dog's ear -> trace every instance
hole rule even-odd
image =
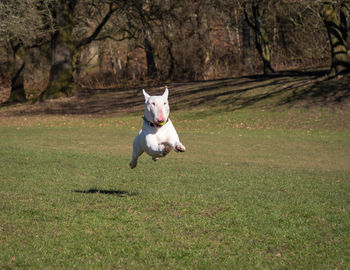
[[[166,99],[168,99],[168,91],[169,93],[168,88],[165,88],[165,90],[162,96],[163,97]]]
[[[147,102],[147,101],[150,97],[150,95],[146,93],[146,92],[143,88],[143,94],[145,98],[145,102]]]

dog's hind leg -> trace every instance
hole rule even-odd
[[[133,145],[132,159],[129,164],[130,168],[132,169],[136,167],[137,165],[137,161],[139,157],[144,151],[139,145],[137,142],[137,141],[135,138]]]
[[[135,168],[137,165],[137,161],[139,156],[144,152],[143,150],[135,151],[135,150],[134,148],[132,156],[132,160],[130,161],[129,165],[131,169]]]

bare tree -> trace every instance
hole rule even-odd
[[[7,54],[6,64],[2,66],[0,73],[10,73],[12,78],[11,81],[12,85],[9,101],[12,102],[25,100],[26,96],[23,85],[24,81],[23,77],[26,66],[25,58],[26,58],[27,51],[34,47],[44,44],[48,41],[49,35],[53,30],[53,26],[51,18],[51,13],[49,7],[54,0],[27,0],[23,1],[17,0],[2,0],[0,3],[0,45],[6,48]]]
[[[349,12],[349,8],[346,1],[341,1],[340,6],[338,9],[339,15],[337,13],[337,9],[336,4],[330,1],[327,1],[322,4],[322,7],[320,13],[324,23],[327,29],[331,50],[331,57],[332,61],[330,71],[330,75],[333,76],[350,71],[350,58],[349,49],[347,45],[347,41],[349,20],[350,13]]]
[[[270,12],[269,8],[267,4],[261,0],[250,0],[243,3],[243,8],[245,17],[248,24],[254,31],[256,48],[263,62],[263,68],[264,74],[273,73],[274,71],[271,64],[271,50],[269,42],[269,38],[264,24],[264,17],[268,11]]]
[[[162,18],[163,7],[165,6],[161,0],[149,0],[145,1],[129,0],[123,8],[123,12],[119,18],[117,28],[120,35],[122,35],[123,39],[132,39],[135,41],[140,41],[138,44],[144,49],[146,58],[147,70],[147,76],[153,78],[158,76],[158,70],[155,59],[155,52],[154,37],[157,25]]]
[[[80,0],[26,0],[22,1],[18,0],[5,0],[0,2],[0,14],[1,24],[0,31],[2,39],[0,41],[7,43],[11,45],[13,62],[17,61],[21,58],[22,65],[10,64],[14,67],[19,66],[16,72],[13,72],[14,79],[19,82],[26,64],[24,60],[26,52],[30,48],[46,46],[50,56],[51,60],[50,76],[48,86],[40,95],[40,99],[42,99],[71,94],[75,86],[74,78],[77,67],[81,49],[97,39],[103,28],[118,8],[123,5],[124,1],[94,0],[90,1]],[[18,88],[13,84],[13,91],[10,100],[23,100],[25,96],[23,87]],[[99,21],[94,24],[90,22],[99,17]],[[21,51],[21,55],[17,54]]]
[[[256,72],[261,65],[265,74],[274,72],[274,68],[294,68],[313,63],[319,64],[329,60],[327,35],[322,26],[327,27],[332,53],[332,73],[337,74],[349,70],[348,28],[349,24],[349,0],[342,0],[321,2],[321,13],[318,2],[311,0],[300,1],[286,0],[155,0],[140,1],[136,0],[0,0],[0,73],[12,75],[12,89],[11,100],[22,100],[28,97],[28,81],[34,76],[45,78],[46,82],[36,93],[41,93],[40,99],[72,94],[80,85],[94,87],[94,78],[105,78],[100,74],[111,74],[107,83],[130,83],[126,79],[132,74],[133,81],[142,80],[145,76],[159,80],[187,80],[213,78]],[[26,76],[34,69],[44,69],[42,73],[35,71],[32,77]],[[259,56],[262,61],[255,61]],[[84,84],[86,78],[89,84]]]
[[[86,1],[70,0],[57,0],[52,7],[55,30],[51,37],[51,65],[50,78],[48,86],[40,96],[41,100],[58,96],[63,95],[71,95],[75,87],[74,78],[76,72],[81,49],[88,45],[98,37],[103,28],[117,9],[120,7],[113,2],[95,1],[90,2],[91,6]],[[97,8],[105,12],[100,17],[100,21],[91,29],[85,33],[79,33],[82,29],[79,23],[79,11],[83,10],[84,6],[89,9]],[[86,11],[85,15],[97,15],[94,11]]]

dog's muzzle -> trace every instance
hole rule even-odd
[[[166,121],[158,123],[154,123],[148,120],[143,116],[142,119],[143,117],[143,119],[149,126],[154,127],[160,128],[164,125],[169,121],[169,117]]]

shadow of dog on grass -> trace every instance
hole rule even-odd
[[[121,190],[107,190],[92,188],[94,189],[84,190],[74,190],[73,192],[77,193],[92,194],[98,194],[115,195],[121,197],[130,196],[134,196],[138,194],[137,192],[132,192]]]

